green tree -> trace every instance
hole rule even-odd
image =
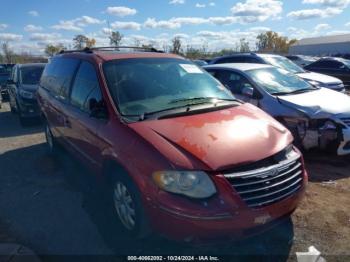
[[[50,57],[54,56],[56,54],[65,48],[64,47],[62,44],[54,45],[50,44],[45,47],[45,54],[49,56]]]
[[[239,51],[242,52],[250,52],[250,48],[249,43],[245,38],[241,38],[243,39],[240,39],[239,46]]]
[[[175,54],[180,54],[181,52],[182,47],[182,43],[180,37],[174,37],[172,40],[172,49],[171,51]]]
[[[113,31],[109,37],[111,46],[120,46],[120,44],[124,36],[118,31]]]
[[[294,44],[297,40],[296,39],[292,39],[290,40],[286,37],[281,36],[277,33],[272,31],[267,31],[267,32],[259,34],[257,38],[256,44],[258,51],[263,52],[285,53],[288,53],[289,49],[290,46]]]
[[[75,49],[80,50],[84,48],[85,48],[86,44],[88,40],[88,38],[84,35],[81,34],[77,35],[73,38],[74,46]]]

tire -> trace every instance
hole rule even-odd
[[[135,184],[127,174],[123,173],[113,175],[112,180],[111,187],[111,191],[110,195],[112,199],[113,209],[113,213],[120,224],[126,232],[126,234],[131,236],[135,238],[143,239],[150,235],[151,232],[147,217],[146,217],[141,198],[139,191]]]
[[[50,128],[46,121],[45,124],[45,131],[44,129],[45,134],[47,150],[50,155],[53,155],[57,153],[57,145],[50,129]]]

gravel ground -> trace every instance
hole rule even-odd
[[[295,251],[306,252],[309,246],[314,245],[328,261],[350,261],[350,158],[340,158],[315,152],[306,154],[306,162],[310,177],[310,181],[305,199],[290,220],[263,235],[240,242],[230,243],[226,245],[203,247],[193,247],[171,242],[154,236],[147,241],[136,241],[125,236],[123,231],[112,219],[111,212],[103,193],[103,189],[93,175],[76,161],[73,157],[64,151],[56,158],[49,157],[45,150],[45,140],[40,123],[33,123],[31,127],[21,128],[17,117],[9,112],[8,104],[4,103],[0,113],[0,243],[17,242],[30,248],[40,255],[43,261],[59,261],[63,258],[56,255],[100,255],[92,258],[108,258],[115,255],[154,255],[161,254],[184,255],[228,255],[226,258],[232,261],[252,261],[254,255],[254,261],[295,261]]]

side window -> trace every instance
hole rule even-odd
[[[71,96],[71,104],[76,107],[85,112],[89,112],[89,103],[91,99],[96,99],[96,102],[101,102],[102,98],[98,81],[97,75],[95,69],[92,64],[86,62],[82,62],[78,71],[72,87]]]
[[[79,59],[67,58],[54,58],[47,64],[43,73],[41,80],[41,86],[47,89],[54,95],[59,96],[63,99],[66,99],[68,95],[70,85],[74,75],[77,67],[79,63]]]
[[[251,87],[251,85],[247,79],[243,76],[237,73],[231,71],[223,70],[222,71],[218,71],[216,74],[217,79],[227,88],[234,94],[238,95],[242,94],[243,88],[248,86]]]
[[[260,64],[261,63],[258,59],[253,57],[248,57],[248,56],[244,58],[244,62],[247,63],[259,63]]]
[[[216,64],[227,63],[240,63],[244,62],[245,58],[243,57],[226,57],[228,58],[223,58],[218,60],[216,63]]]
[[[324,60],[322,61],[318,61],[311,65],[311,67],[316,68],[330,68],[332,67],[332,63],[329,63],[332,61],[328,61]]]

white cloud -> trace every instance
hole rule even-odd
[[[345,24],[346,27],[350,27],[350,22],[349,22]]]
[[[244,3],[240,2],[231,8],[231,12],[232,12],[234,16],[241,18],[241,23],[249,23],[261,21],[264,21],[270,18],[274,18],[279,17],[283,10],[282,8],[283,4],[282,1],[276,0],[247,0]]]
[[[6,24],[0,24],[0,30],[4,30],[4,29],[8,28],[8,25]]]
[[[154,28],[171,29],[177,29],[181,27],[181,25],[182,24],[169,21],[163,20],[158,21],[154,18],[149,18],[143,23],[144,27],[149,28],[156,29]]]
[[[118,29],[118,30],[122,29],[127,30],[140,30],[141,28],[141,24],[134,22],[122,22],[118,21],[113,23],[112,22],[111,27],[114,29]]]
[[[24,31],[29,32],[34,32],[43,30],[44,29],[40,26],[36,26],[31,24],[29,24],[24,27]]]
[[[329,7],[338,7],[343,8],[347,7],[350,3],[350,0],[303,0],[303,4],[318,4]]]
[[[287,17],[290,17],[297,20],[301,20],[317,18],[325,18],[334,16],[339,14],[342,13],[342,10],[338,8],[334,8],[328,7],[330,8],[320,9],[307,9],[303,10],[293,11],[287,14]]]
[[[350,31],[346,30],[333,30],[335,31],[331,31],[326,34],[327,35],[337,35],[350,34]]]
[[[208,23],[208,19],[203,18],[199,17],[178,17],[176,18],[172,18],[169,20],[170,22],[179,23],[181,25],[198,25]]]
[[[241,22],[240,18],[230,16],[228,17],[211,17],[207,18],[197,17],[175,17],[168,20],[157,20],[154,18],[148,18],[144,23],[144,27],[149,28],[175,29],[181,28],[184,25],[199,25],[206,24],[223,25],[227,25]]]
[[[108,14],[113,15],[120,17],[122,17],[134,15],[137,13],[137,10],[132,8],[121,6],[117,6],[113,7],[108,7],[106,11]]]
[[[172,0],[168,3],[171,4],[176,5],[181,4],[185,4],[185,0]]]
[[[200,8],[205,8],[206,6],[206,4],[204,4],[196,3],[195,7]]]
[[[177,33],[179,34],[174,34],[173,37],[177,37],[182,39],[186,39],[190,37],[189,36],[188,34],[181,33]]]
[[[77,26],[76,26],[74,22],[70,20],[68,21],[61,20],[60,22],[59,20],[59,24],[53,25],[51,28],[58,30],[71,31],[79,32],[83,31],[83,29]]]
[[[216,6],[215,2],[210,2],[208,5],[212,7]]]
[[[114,31],[110,28],[102,28],[101,32],[103,32],[101,33],[105,35],[109,35]]]
[[[8,42],[13,41],[18,41],[22,40],[23,36],[23,35],[14,34],[10,33],[0,33],[0,41],[6,41],[4,42],[10,41]]]
[[[252,27],[251,26],[250,31],[256,32],[260,32],[258,33],[264,32],[271,31],[271,28],[267,27],[257,26],[259,27]]]
[[[38,11],[33,10],[28,12],[29,15],[34,17],[38,17],[39,15]]]
[[[317,31],[323,31],[328,30],[332,27],[328,24],[319,24],[313,28]]]
[[[70,20],[62,20],[57,24],[52,26],[51,28],[58,30],[72,31],[79,32],[83,31],[84,30],[80,27],[84,27],[88,25],[98,25],[103,24],[107,21],[103,20],[99,20],[99,19],[88,16],[83,16],[78,18]]]
[[[73,23],[76,23],[77,26],[83,27],[89,25],[98,24],[102,24],[106,22],[103,20],[99,20],[99,19],[88,16],[82,16],[82,17],[72,20]]]
[[[240,20],[236,17],[229,16],[227,17],[211,17],[208,19],[210,23],[217,25],[230,25],[228,24],[238,23],[239,21]]]
[[[41,41],[56,40],[60,38],[61,36],[61,34],[55,33],[34,33],[30,35],[29,40],[32,41]]]

